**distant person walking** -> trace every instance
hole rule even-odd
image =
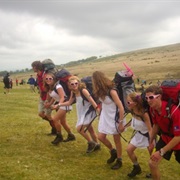
[[[10,87],[11,88],[10,80],[9,76],[10,76],[8,72],[4,77],[3,80],[4,86],[4,90],[5,88],[4,94],[8,94],[9,92]]]
[[[114,88],[114,84],[110,79],[105,76],[105,74],[99,71],[95,71],[92,76],[93,88],[94,93],[96,97],[98,97],[102,104],[102,107],[100,115],[98,129],[99,133],[98,134],[98,138],[110,151],[110,157],[107,161],[108,164],[113,163],[116,159],[116,163],[110,168],[113,169],[119,169],[122,165],[122,146],[121,141],[120,134],[119,134],[123,128],[124,109],[122,103],[119,98],[117,92]],[[106,139],[108,134],[112,135],[114,140],[115,146],[117,148],[114,148],[110,141],[111,140]]]
[[[35,87],[36,81],[31,74],[30,77],[28,80],[27,84],[29,84],[31,92],[35,92]]]
[[[16,77],[16,86],[18,86],[18,79]]]

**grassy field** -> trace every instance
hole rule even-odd
[[[66,143],[62,143],[58,146],[54,146],[50,143],[55,137],[46,135],[50,132],[50,127],[46,121],[40,119],[37,115],[37,108],[39,93],[35,94],[31,93],[27,84],[20,86],[14,86],[10,94],[6,95],[3,92],[3,84],[0,82],[0,114],[0,123],[1,121],[0,130],[0,179],[5,180],[41,180],[45,179],[54,180],[58,179],[67,180],[95,180],[117,180],[121,179],[124,180],[128,179],[127,174],[131,171],[132,165],[125,151],[127,144],[124,140],[122,140],[123,148],[123,165],[121,169],[117,170],[111,170],[109,165],[106,164],[106,161],[109,157],[109,152],[102,144],[101,150],[90,154],[86,154],[87,142],[75,131],[76,115],[75,107],[72,112],[67,115],[67,120],[76,136],[76,141]],[[112,78],[116,71],[124,69],[122,63],[125,62],[133,69],[135,75],[150,82],[156,83],[158,79],[162,80],[166,78],[179,78],[180,56],[180,44],[177,45],[172,47],[172,46],[137,51],[102,59],[91,63],[87,63],[67,68],[73,73],[77,74],[81,77],[89,75],[96,70],[103,70],[108,76]],[[164,161],[161,166],[162,180],[170,180],[179,179],[180,175],[179,166],[175,161],[173,156],[170,162]],[[147,163],[149,156],[147,150],[143,149],[138,149],[137,152],[140,164],[143,172],[135,178],[130,179],[136,179],[143,180],[145,176],[149,171]],[[18,78],[23,78],[28,79],[30,74],[20,74],[12,77],[13,79]],[[132,133],[132,129],[128,129],[123,135],[128,141]],[[93,124],[97,130],[98,119],[96,119]],[[62,135],[66,136],[65,130]],[[126,118],[129,120],[130,116]]]

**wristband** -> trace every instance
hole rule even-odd
[[[159,150],[160,156],[162,156],[163,157],[165,153],[163,149],[162,148]]]

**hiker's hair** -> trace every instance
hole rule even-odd
[[[156,94],[154,95],[161,94],[162,96],[163,92],[162,89],[160,89],[162,88],[156,85],[152,85],[148,87],[145,91],[145,93],[149,93],[150,92]]]
[[[79,78],[76,76],[71,76],[68,80],[69,85],[70,85],[71,81],[77,80],[75,81],[77,81],[79,85],[78,86],[79,91],[80,90],[84,88],[86,88],[86,87],[85,83],[81,82]],[[71,87],[69,86],[70,88],[71,90]]]
[[[30,65],[33,67],[37,69],[38,70],[42,71],[44,68],[43,69],[43,64],[39,61],[35,61]]]
[[[107,77],[106,77],[104,73],[99,71],[95,71],[92,75],[93,92],[93,93],[95,96],[96,97],[101,98],[103,100],[106,98],[104,97],[108,95],[110,90],[114,88],[115,86],[114,82],[112,81]]]
[[[43,80],[43,85],[46,92],[50,91],[48,90],[53,90],[56,85],[57,81],[57,80],[54,74],[52,73],[48,73],[44,75]],[[51,86],[49,86],[46,82],[46,77],[47,75],[51,76],[53,78],[54,84]]]
[[[129,94],[128,93],[128,97],[134,102],[138,104],[136,106],[138,110],[139,111],[144,112],[143,101],[140,94],[136,93],[137,92],[133,92]]]

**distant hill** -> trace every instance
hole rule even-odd
[[[159,79],[160,80],[172,78],[180,78],[180,43],[169,45],[164,46],[149,48],[117,54],[110,56],[98,58],[95,56],[86,59],[75,61],[62,65],[57,65],[58,68],[66,67],[71,73],[76,74],[80,77],[90,75],[97,70],[105,72],[109,77],[113,78],[115,72],[121,70],[125,69],[123,62],[127,63],[132,69],[134,73],[134,78],[138,77],[143,80],[146,80],[150,82],[155,82]],[[25,79],[29,78],[30,74],[35,74],[32,70],[27,71],[29,72],[24,72],[12,74],[11,79],[19,78],[25,78]]]
[[[148,48],[139,50],[123,53],[118,54],[111,56],[99,58],[90,61],[72,65],[74,64],[69,65],[65,64],[64,67],[68,68],[71,72],[75,74],[79,74],[79,76],[83,76],[92,74],[93,71],[98,70],[103,71],[112,78],[117,70],[118,71],[124,69],[123,62],[126,62],[132,69],[134,71],[135,77],[139,76],[141,79],[145,79],[149,81],[155,81],[158,79],[162,80],[168,78],[180,78],[180,43],[177,44],[176,44],[151,48]]]

